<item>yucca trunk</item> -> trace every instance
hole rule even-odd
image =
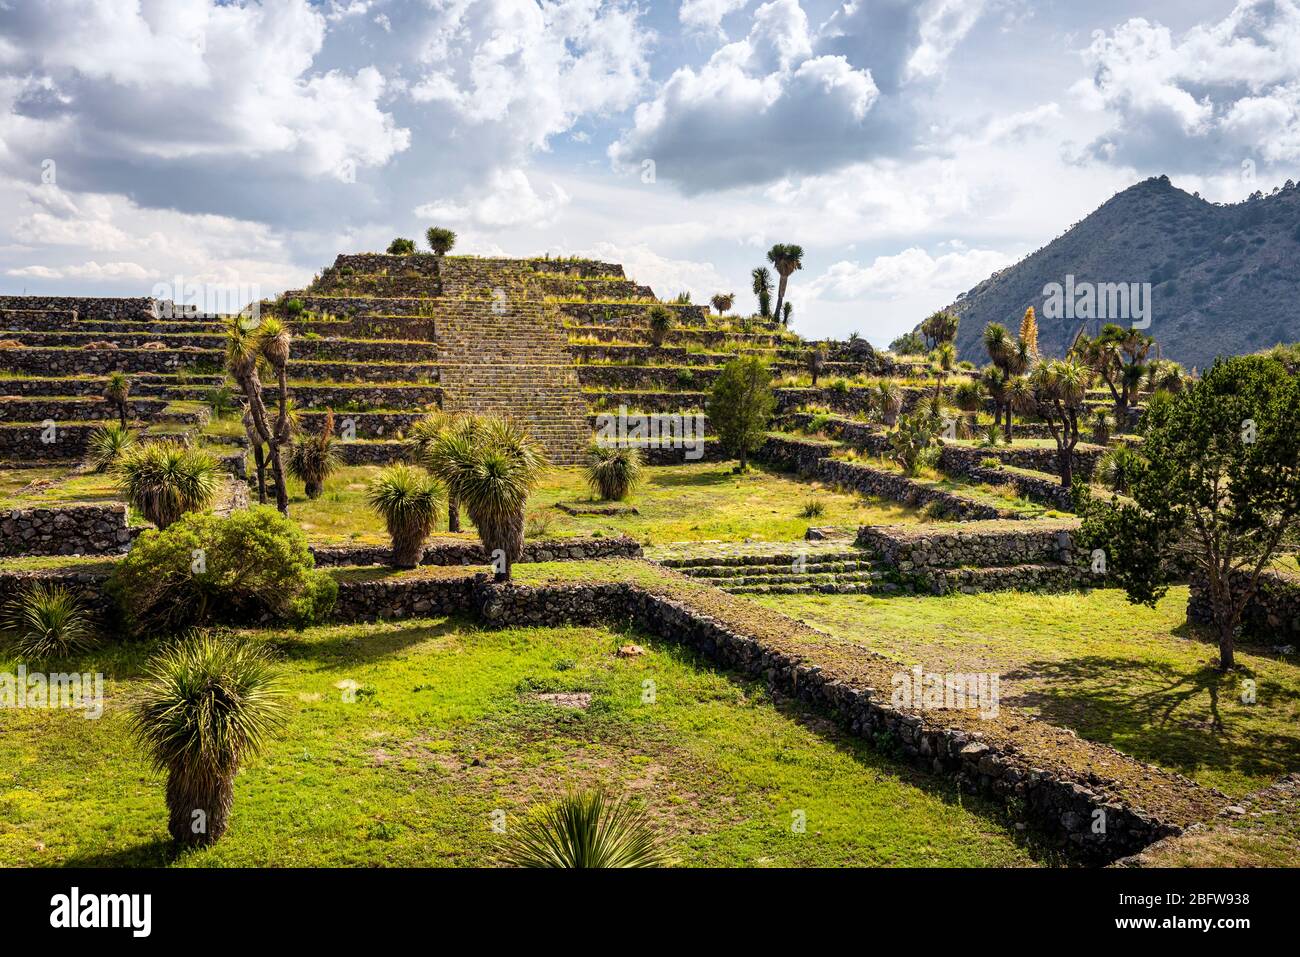
[[[788,274],[784,272],[780,272],[780,277],[778,285],[778,290],[777,299],[773,315],[778,321],[782,321],[782,308],[787,286]]]
[[[403,523],[395,527],[390,524],[389,531],[392,542],[392,564],[399,568],[417,568],[422,560],[428,529],[415,524]]]
[[[168,808],[168,830],[173,840],[182,845],[194,847],[202,847],[217,842],[226,832],[233,803],[233,789],[234,771],[227,773],[195,773],[179,762],[169,768],[165,792],[165,798]]]
[[[127,429],[127,422],[126,401],[119,401],[116,403],[118,411],[120,428]]]
[[[260,380],[254,368],[251,372],[247,372],[239,379],[249,401],[251,415],[258,435],[269,450],[273,478],[276,484],[276,508],[283,514],[287,515],[288,511],[287,489],[279,446],[267,423],[266,409],[261,394]]]
[[[447,503],[448,511],[448,531],[452,533],[457,533],[461,531],[460,510],[459,501],[453,496],[449,495]]]
[[[495,571],[495,581],[499,583],[511,581],[512,567],[523,553],[525,517],[523,506],[505,516],[482,516],[482,521],[471,515],[479,532],[483,547],[487,553],[489,562],[495,561],[497,551],[504,557],[504,570]]]
[[[304,479],[305,492],[308,499],[313,500],[319,498],[323,491],[323,480],[318,476],[314,476]]]

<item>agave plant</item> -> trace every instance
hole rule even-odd
[[[126,409],[130,391],[130,380],[124,372],[114,371],[107,377],[103,394],[105,399],[112,403],[119,416],[119,423],[122,429],[126,429],[127,421]]]
[[[338,452],[334,447],[334,414],[330,409],[326,414],[319,434],[301,436],[292,444],[286,465],[293,476],[303,481],[307,497],[315,501],[322,493],[324,484],[332,473],[336,471],[340,463]]]
[[[115,466],[126,452],[133,447],[135,440],[134,434],[125,426],[111,422],[99,428],[90,436],[87,448],[89,460],[97,473],[102,473]]]
[[[15,651],[22,659],[37,660],[63,657],[89,646],[93,639],[93,633],[81,600],[62,585],[38,581],[23,590],[5,609],[2,626],[13,642]]]
[[[664,866],[666,858],[645,815],[623,800],[610,800],[602,790],[569,794],[511,831],[510,843],[504,855],[506,864],[529,868],[640,868]]]
[[[216,461],[205,452],[169,440],[159,442],[137,443],[122,456],[118,463],[119,487],[130,503],[160,529],[165,528],[185,513],[204,510],[211,504],[218,486],[219,467]]]
[[[523,550],[526,500],[548,465],[541,449],[521,427],[512,421],[498,418],[466,416],[461,423],[445,432],[426,455],[428,468],[447,485],[448,494],[463,505],[477,529],[485,551],[492,558],[498,582],[509,580],[511,566]]]
[[[241,763],[262,751],[273,734],[283,725],[286,714],[284,697],[269,659],[261,649],[219,633],[200,632],[160,652],[148,665],[149,686],[132,714],[131,729],[157,770],[167,773],[168,829],[173,839],[183,845],[204,846],[219,840],[227,828],[233,801],[233,781]]]
[[[443,500],[441,490],[425,472],[400,462],[384,470],[371,483],[368,490],[368,500],[372,509],[383,518],[392,541],[392,562],[397,568],[416,568],[422,558],[425,542],[436,523]]]
[[[640,481],[642,471],[642,458],[640,450],[634,447],[611,447],[596,444],[590,447],[583,474],[591,490],[604,501],[623,501]]]

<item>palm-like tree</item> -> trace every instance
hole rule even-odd
[[[435,255],[440,257],[446,255],[454,245],[458,235],[450,229],[438,227],[430,227],[426,232],[426,241]]]
[[[322,494],[324,483],[340,464],[338,452],[334,447],[334,416],[332,410],[327,410],[320,432],[316,435],[300,436],[291,446],[287,463],[290,473],[305,483],[305,493],[309,499],[314,500]]]
[[[1079,420],[1084,410],[1084,400],[1091,381],[1090,371],[1081,361],[1057,359],[1040,364],[1030,376],[1037,400],[1037,408],[1049,425],[1057,446],[1059,469],[1062,487],[1069,488],[1073,479],[1073,452],[1080,438]]]
[[[657,347],[662,346],[667,334],[672,328],[675,321],[671,310],[660,304],[655,304],[648,309],[647,318],[652,343]]]
[[[774,312],[777,317],[782,317],[782,306],[785,296],[789,277],[793,272],[802,268],[802,259],[804,252],[801,246],[794,244],[787,244],[777,243],[767,253],[768,260],[779,275],[779,281],[776,304]]]
[[[112,404],[118,413],[120,427],[125,430],[127,426],[127,403],[130,393],[130,381],[127,375],[121,371],[114,371],[107,377],[103,397]]]
[[[881,418],[882,423],[888,427],[892,427],[896,424],[903,405],[903,394],[897,383],[890,379],[883,379],[876,384],[874,400],[876,409]]]
[[[424,468],[445,484],[449,461],[444,457],[449,445],[444,439],[452,432],[458,430],[474,430],[477,420],[471,416],[460,416],[436,410],[431,412],[412,426],[409,437],[411,446],[410,457],[412,461]],[[453,493],[447,492],[448,532],[459,533],[461,529],[459,503]]]
[[[1025,416],[1038,412],[1038,396],[1031,380],[1026,375],[1016,375],[1007,381],[1005,395],[1008,412],[1006,420],[1005,437],[1007,444],[1012,444],[1014,440],[1013,412]]]
[[[772,283],[770,271],[765,267],[759,266],[751,271],[752,290],[758,299],[759,315],[764,318],[768,318],[771,314],[771,299]]]
[[[269,318],[262,323],[258,330],[257,343],[263,357],[277,377],[278,393],[278,417],[274,430],[277,443],[282,446],[288,444],[292,437],[292,426],[289,410],[289,398],[287,384],[287,363],[290,356],[292,338],[286,326],[277,319]]]
[[[226,366],[231,375],[240,385],[248,405],[248,417],[259,445],[268,446],[276,489],[277,508],[283,515],[288,513],[288,502],[284,472],[278,439],[269,422],[262,396],[262,387],[259,365],[265,358],[258,327],[249,327],[241,317],[232,317],[226,328]],[[259,489],[264,497],[264,481],[259,473]],[[283,401],[284,387],[281,391]]]
[[[666,860],[646,817],[624,801],[611,801],[601,790],[584,794],[571,794],[548,808],[541,815],[529,818],[511,832],[511,843],[504,856],[506,863],[519,867],[540,868],[637,868],[662,866]]]
[[[584,467],[584,477],[592,491],[605,501],[623,501],[640,481],[642,472],[642,459],[640,449],[630,446],[614,447],[596,444],[588,449],[588,460]]]
[[[123,456],[133,445],[135,441],[134,435],[128,428],[115,423],[109,423],[97,429],[91,436],[88,445],[88,457],[96,473],[103,473],[116,466]]]
[[[731,309],[735,298],[734,292],[725,294],[718,293],[711,298],[711,302],[714,308],[721,316]]]
[[[509,420],[493,417],[466,417],[465,423],[440,437],[427,456],[431,468],[466,510],[477,529],[485,551],[494,565],[497,581],[509,581],[512,565],[523,551],[525,502],[548,465],[540,448],[519,425]]]
[[[241,764],[261,751],[287,718],[284,696],[267,655],[255,646],[213,633],[199,633],[160,652],[148,666],[149,686],[132,714],[131,729],[157,770],[167,772],[166,794],[169,833],[178,844],[203,847],[220,839],[227,829],[233,801],[233,781]]]
[[[942,341],[936,349],[933,356],[937,373],[936,378],[937,382],[935,394],[941,395],[946,380],[953,370],[956,364],[956,353],[952,342]]]
[[[811,385],[816,388],[820,375],[824,372],[828,357],[828,351],[825,343],[818,343],[808,353],[806,359],[806,366],[811,378]]]
[[[206,452],[168,440],[159,442],[137,443],[122,456],[118,464],[119,487],[129,502],[160,529],[164,529],[187,512],[200,511],[209,507],[216,493],[219,473],[218,463]]]
[[[371,483],[367,491],[368,502],[373,510],[383,518],[392,542],[392,564],[400,568],[413,568],[418,566],[423,556],[425,542],[436,523],[443,501],[442,491],[426,473],[400,462],[384,470]]]

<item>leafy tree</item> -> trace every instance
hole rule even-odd
[[[724,448],[739,459],[737,470],[744,471],[748,466],[748,455],[762,443],[776,404],[772,388],[772,373],[770,367],[757,356],[740,356],[728,362],[712,386],[707,404],[708,419]]]
[[[426,232],[426,241],[434,254],[441,257],[447,254],[453,247],[457,238],[457,234],[449,229],[438,227],[430,227]]]
[[[131,385],[128,377],[123,371],[114,371],[107,376],[104,393],[104,398],[112,404],[119,416],[119,424],[122,429],[127,429],[127,416],[126,411]]]
[[[771,298],[772,284],[770,271],[765,267],[757,267],[751,272],[752,284],[752,290],[758,299],[759,313],[760,317],[768,319],[771,315]]]
[[[160,652],[148,665],[149,682],[141,700],[133,706],[131,729],[158,771],[167,772],[166,794],[169,833],[178,844],[203,847],[219,840],[225,833],[233,803],[233,782],[241,764],[264,749],[271,736],[285,724],[287,713],[284,690],[277,681],[270,659],[262,648],[221,634],[199,633]]]
[[[785,296],[789,276],[795,271],[802,268],[803,249],[799,245],[777,243],[767,253],[768,260],[779,275],[779,282],[777,298],[774,313],[777,317],[783,317],[782,306]]]
[[[1087,549],[1105,549],[1108,574],[1125,589],[1131,602],[1153,605],[1168,589],[1161,575],[1162,560],[1173,557],[1189,565],[1205,582],[1219,641],[1219,667],[1225,671],[1234,665],[1234,641],[1246,606],[1258,590],[1260,576],[1286,540],[1296,532],[1300,510],[1300,380],[1274,360],[1260,355],[1219,359],[1200,382],[1147,410],[1146,436],[1136,461],[1125,476],[1131,501],[1092,499],[1081,485],[1075,492],[1084,516],[1080,539]]]
[[[387,249],[387,253],[391,255],[399,255],[403,256],[412,255],[416,252],[416,245],[414,241],[408,238],[397,237],[391,242]]]
[[[897,355],[920,355],[927,351],[923,337],[916,331],[910,331],[892,341],[888,350]]]

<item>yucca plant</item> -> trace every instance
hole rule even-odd
[[[664,306],[656,304],[650,307],[647,313],[647,319],[652,343],[657,347],[662,345],[668,332],[673,328],[675,321],[672,312]]]
[[[13,643],[14,650],[22,659],[35,660],[65,657],[90,645],[93,639],[93,632],[81,600],[62,585],[38,581],[29,585],[12,600],[5,610],[1,624]]]
[[[132,714],[131,729],[157,770],[167,772],[166,794],[169,833],[178,844],[201,847],[218,841],[226,831],[233,802],[233,782],[241,763],[262,751],[273,734],[283,725],[286,714],[284,696],[269,659],[260,648],[216,632],[198,632],[158,653],[148,665],[148,686]]]
[[[107,376],[103,397],[113,405],[118,414],[120,427],[125,429],[127,424],[126,408],[130,392],[130,380],[124,372],[114,371]]]
[[[477,529],[485,551],[494,563],[497,581],[509,581],[511,565],[519,558],[523,548],[526,500],[548,465],[540,448],[522,428],[512,421],[489,417],[465,417],[461,423],[441,436],[427,455],[429,469],[446,484],[448,493],[463,505]]]
[[[642,452],[636,447],[610,447],[596,444],[589,447],[587,462],[584,467],[584,477],[592,491],[605,501],[623,501],[640,481],[642,473]]]
[[[370,506],[384,520],[392,542],[392,565],[403,568],[418,567],[423,554],[424,544],[437,521],[443,502],[441,490],[425,472],[408,465],[399,463],[384,470],[370,484],[367,495]]]
[[[324,484],[340,465],[339,454],[334,447],[334,414],[330,409],[325,415],[320,432],[315,435],[302,435],[294,441],[286,463],[290,474],[304,482],[306,496],[312,500],[317,499],[323,493]]]
[[[412,425],[408,436],[411,460],[441,479],[439,456],[443,446],[440,440],[454,429],[468,428],[472,429],[475,425],[473,417],[460,416],[438,410],[429,413]],[[453,495],[447,494],[447,523],[449,532],[458,534],[461,530],[459,504]]]
[[[89,460],[97,473],[103,473],[116,465],[127,451],[132,448],[135,442],[134,434],[125,426],[111,422],[95,430],[89,438],[87,449]]]
[[[641,868],[664,866],[666,858],[645,815],[624,800],[612,800],[601,790],[570,794],[527,819],[510,832],[510,843],[504,855],[504,862],[513,866],[531,868]]]
[[[1115,421],[1105,410],[1098,409],[1094,413],[1091,420],[1092,440],[1097,445],[1107,445],[1110,440]]]
[[[218,487],[219,465],[208,453],[168,440],[159,442],[135,443],[120,459],[117,467],[119,488],[130,503],[161,530],[188,512],[205,510],[211,503]]]

